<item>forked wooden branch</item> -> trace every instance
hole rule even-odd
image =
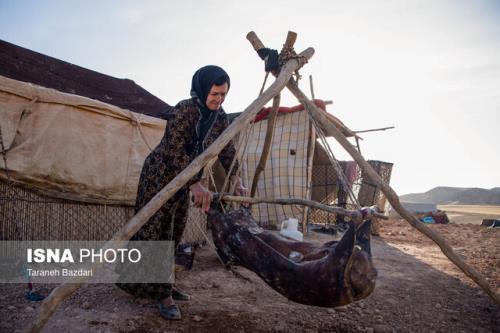
[[[295,81],[291,80],[286,86],[308,110],[315,120],[330,131],[333,136],[352,157],[360,167],[369,177],[373,183],[379,187],[393,207],[399,214],[402,217],[413,227],[429,238],[438,245],[444,254],[461,270],[477,284],[498,304],[500,304],[500,297],[479,273],[462,260],[453,250],[451,246],[437,233],[419,221],[400,204],[399,198],[395,191],[386,183],[382,179],[354,147],[346,138],[332,121],[311,101],[307,97],[298,87]],[[263,45],[255,34],[253,36],[257,41],[252,42],[252,45]]]
[[[234,122],[200,155],[185,169],[180,173],[168,184],[152,198],[150,202],[146,205],[122,227],[104,247],[109,246],[109,243],[115,240],[128,240],[147,222],[150,217],[183,186],[205,166],[212,158],[216,157],[232,138],[240,132],[244,126],[254,119],[256,115],[267,102],[280,93],[291,77],[292,73],[298,68],[299,63],[296,59],[292,59],[285,64],[276,80],[265,92],[252,102]],[[25,331],[30,332],[39,332],[43,327],[62,301],[78,289],[82,281],[76,283],[64,283],[54,289],[51,293],[42,303],[40,307],[34,323]],[[308,48],[299,55],[310,59],[314,53],[314,49]]]

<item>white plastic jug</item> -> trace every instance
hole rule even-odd
[[[294,218],[289,218],[286,220],[282,221],[280,233],[280,235],[299,241],[303,241],[303,234],[299,231],[298,230],[298,220]]]

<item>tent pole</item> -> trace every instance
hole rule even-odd
[[[306,175],[307,179],[306,194],[306,199],[310,200],[312,196],[312,182],[313,166],[314,156],[316,141],[316,131],[310,119],[308,119],[309,123],[309,130],[307,154],[307,162]],[[308,234],[307,226],[309,213],[309,207],[305,207],[304,209],[302,223],[302,227],[304,234]]]

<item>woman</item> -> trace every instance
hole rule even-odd
[[[166,112],[167,127],[160,143],[150,154],[146,159],[140,177],[135,208],[136,213],[145,205],[165,186],[206,148],[215,141],[228,125],[228,118],[221,106],[224,101],[230,86],[230,79],[226,72],[218,66],[205,66],[196,71],[192,79],[191,94],[192,98],[179,102],[173,109]],[[174,240],[176,247],[182,236],[186,221],[189,204],[189,191],[193,193],[195,205],[200,207],[204,212],[208,211],[212,198],[211,193],[200,182],[202,172],[194,177],[155,213],[131,239],[136,241],[153,240]],[[188,300],[189,296],[173,289],[171,284],[154,284],[120,283],[119,287],[136,296],[150,298],[160,301],[160,314],[167,319],[174,320],[182,319],[179,307],[175,304],[174,299],[181,300]],[[234,145],[230,143],[221,152],[218,157],[224,169],[228,172],[235,153]],[[248,191],[242,186],[240,178],[235,173],[238,168],[237,163],[232,172],[232,178],[236,185],[235,190],[235,195],[247,195]]]

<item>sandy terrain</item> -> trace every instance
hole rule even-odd
[[[391,220],[382,222],[380,237],[374,237],[372,241],[374,261],[379,273],[376,289],[372,295],[361,301],[342,308],[331,309],[306,306],[290,302],[267,286],[254,273],[242,268],[236,269],[244,278],[235,276],[221,265],[211,249],[207,245],[197,252],[194,268],[188,272],[182,272],[178,277],[178,286],[195,296],[192,301],[180,303],[184,318],[181,322],[168,322],[157,315],[157,305],[153,302],[135,299],[112,285],[86,285],[65,301],[46,326],[43,332],[288,332],[292,331],[303,332],[500,332],[500,307],[449,262],[434,244],[401,220]],[[462,225],[454,223],[447,225],[431,225],[430,227],[441,233],[465,260],[483,274],[490,284],[500,291],[500,228],[490,229],[474,224]],[[0,285],[0,332],[20,332],[35,316],[39,303],[24,300],[25,285]],[[313,233],[307,239],[322,242],[332,239],[332,236]],[[41,293],[48,293],[52,286],[39,286]]]
[[[474,205],[439,205],[438,209],[446,211],[448,216],[452,222],[460,224],[465,224],[469,223],[476,224],[481,224],[483,219],[500,219],[500,206]]]

